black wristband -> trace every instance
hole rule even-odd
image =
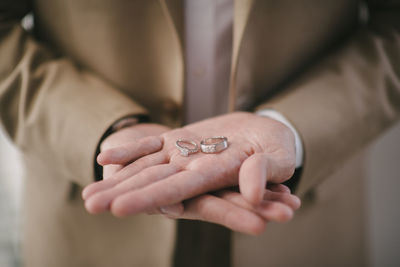
[[[114,125],[114,124],[107,129],[100,139],[100,140],[97,145],[94,161],[94,172],[95,178],[94,176],[95,181],[99,181],[103,179],[103,167],[97,163],[97,157],[100,153],[100,146],[103,141],[110,135],[114,132],[115,132]],[[137,119],[137,123],[150,122],[150,118],[146,115],[140,114],[138,115],[134,115],[125,117],[118,120],[119,121],[120,121],[127,118],[135,118]]]

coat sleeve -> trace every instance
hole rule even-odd
[[[367,24],[360,28],[345,46],[328,56],[315,66],[286,90],[258,108],[272,108],[284,114],[293,124],[300,133],[304,145],[305,157],[302,176],[297,191],[301,195],[320,182],[337,168],[343,162],[390,126],[398,119],[400,111],[400,1],[386,1],[378,0],[368,2],[369,18]]]
[[[99,140],[108,127],[118,119],[129,115],[146,114],[145,110],[139,105],[113,87],[91,73],[77,68],[69,59],[58,56],[36,40],[20,26],[21,20],[30,10],[28,2],[24,0],[1,0],[0,5],[0,120],[3,127],[10,138],[21,150],[24,158],[42,166],[57,166],[61,176],[81,185],[86,185],[94,180],[94,157]]]

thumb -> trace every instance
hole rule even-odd
[[[284,159],[283,157],[277,157],[277,155],[264,153],[255,153],[248,158],[243,162],[239,172],[239,184],[240,192],[247,201],[253,205],[258,205],[262,202],[267,182],[271,181],[275,183],[280,183],[291,177],[294,171],[294,161],[292,165],[291,160]]]
[[[112,176],[117,172],[123,168],[123,165],[114,164],[111,164],[103,166],[103,179],[107,179]]]

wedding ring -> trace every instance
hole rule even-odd
[[[199,149],[197,144],[196,142],[184,139],[178,139],[175,144],[177,148],[180,152],[182,156],[189,156],[189,154],[192,154],[198,152]]]
[[[227,137],[221,136],[215,136],[217,137],[213,137],[207,138],[202,140],[200,144],[201,151],[204,153],[216,153],[220,152],[224,150],[228,147],[228,141]]]

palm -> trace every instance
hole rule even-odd
[[[261,204],[268,192],[264,190],[267,176],[268,180],[277,183],[289,178],[292,171],[292,164],[288,167],[286,162],[292,162],[294,157],[294,145],[290,131],[280,124],[268,119],[245,113],[235,113],[207,120],[161,134],[133,144],[124,148],[123,156],[118,158],[120,147],[103,152],[99,160],[104,164],[121,164],[127,166],[114,175],[112,179],[100,183],[91,187],[86,192],[87,205],[88,209],[96,212],[110,209],[115,215],[122,216],[155,209],[170,205],[199,196],[186,204],[195,203],[199,199],[205,198],[201,194],[233,186],[239,184],[244,191],[244,196],[249,195],[250,202]],[[187,157],[181,155],[175,144],[178,139],[187,139],[199,143],[203,138],[215,136],[227,136],[230,146],[225,150],[216,154],[195,153]],[[141,148],[159,143],[159,147],[153,147],[153,152],[147,155],[140,153]],[[268,176],[263,169],[267,163],[272,165],[268,167]],[[241,204],[245,202],[242,197]]]
[[[164,144],[164,149],[159,153],[165,153],[165,156],[170,164],[178,167],[176,173],[180,172],[184,172],[192,177],[198,177],[197,179],[202,180],[205,184],[204,192],[226,187],[228,186],[237,185],[238,171],[242,163],[248,156],[248,152],[251,148],[251,144],[240,144],[236,143],[229,138],[229,148],[216,154],[207,154],[199,152],[192,154],[187,157],[181,155],[179,150],[175,146],[176,140],[181,138],[194,141],[199,144],[201,140],[210,135],[204,134],[199,135],[199,131],[194,131],[188,127],[163,134]],[[225,133],[221,133],[225,136],[231,136]],[[211,183],[208,181],[214,181]]]
[[[268,154],[276,160],[280,160],[281,164],[285,164],[289,157],[294,155],[294,144],[290,131],[281,131],[277,134],[276,129],[277,125],[274,121],[267,119],[269,123],[266,123],[266,118],[258,118],[258,121],[248,120],[247,115],[240,113],[235,115],[235,120],[227,119],[230,115],[220,117],[190,125],[183,128],[167,132],[162,135],[164,141],[163,152],[169,163],[179,167],[181,171],[190,171],[195,175],[214,182],[209,183],[210,188],[206,188],[206,192],[214,189],[218,189],[238,184],[238,178],[239,170],[244,161],[250,156],[257,153],[263,153]],[[214,136],[227,136],[229,143],[229,148],[219,153],[215,154],[196,153],[186,157],[181,156],[175,146],[176,141],[181,138],[194,141],[200,143],[202,139]],[[271,182],[280,183],[289,178],[287,175],[272,177]],[[285,147],[281,146],[284,141],[288,141]]]

